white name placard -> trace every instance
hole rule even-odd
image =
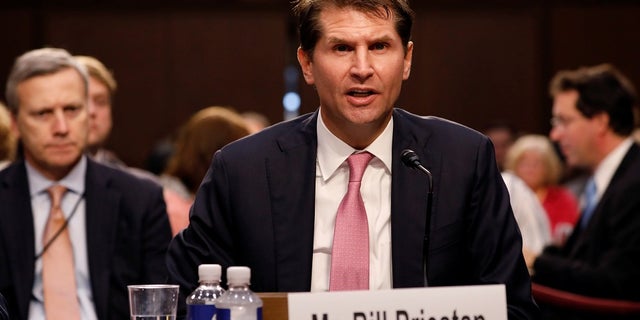
[[[506,294],[504,285],[481,285],[477,286],[466,286],[419,288],[367,291],[322,292],[314,293],[288,293],[288,309],[289,319],[296,320],[507,320]]]

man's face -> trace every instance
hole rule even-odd
[[[85,149],[88,129],[88,118],[87,114],[85,88],[82,78],[76,70],[70,68],[51,74],[33,77],[17,85],[17,93],[20,103],[17,113],[14,118],[17,133],[23,144],[25,159],[40,172],[49,179],[57,180],[65,176],[79,160]]]
[[[98,148],[105,144],[112,128],[111,97],[108,89],[106,85],[93,77],[90,77],[89,82],[89,99],[88,103],[89,119],[89,127],[88,144],[89,148]]]
[[[552,110],[553,120],[553,126],[550,133],[550,138],[554,141],[558,143],[569,165],[578,167],[593,168],[599,164],[595,154],[596,142],[598,131],[598,126],[595,120],[587,118],[575,107],[579,97],[578,91],[572,90],[571,91],[561,92],[555,96]]]
[[[514,171],[529,187],[535,191],[547,185],[547,171],[544,156],[541,152],[534,150],[527,150],[522,153],[515,166]]]
[[[402,82],[409,78],[413,45],[409,43],[406,54],[400,37],[395,29],[394,18],[385,19],[366,14],[350,8],[342,9],[330,7],[322,10],[319,17],[321,34],[311,57],[299,48],[298,57],[306,82],[316,87],[319,97],[324,122],[330,131],[344,141],[349,141],[349,137],[355,132],[369,132],[376,137],[383,131],[391,116],[392,110],[401,90]]]

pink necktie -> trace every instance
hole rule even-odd
[[[45,312],[47,320],[65,319],[80,319],[80,310],[77,295],[74,262],[73,252],[68,229],[64,227],[65,218],[61,208],[61,201],[62,197],[66,191],[66,187],[59,185],[54,185],[47,190],[51,199],[51,210],[45,228],[43,239],[43,246],[49,245],[48,249],[46,246],[42,258],[43,267],[42,272]],[[60,231],[63,226],[64,229],[56,238],[52,240],[56,233]]]
[[[331,263],[330,283],[329,287],[330,291],[351,290],[365,290],[369,288],[369,237],[367,217],[363,200],[360,192],[361,180],[364,172],[373,155],[367,152],[352,154],[347,160],[350,172],[347,192],[341,202],[337,212],[334,233]]]

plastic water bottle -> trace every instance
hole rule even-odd
[[[227,270],[228,290],[215,302],[218,309],[217,314],[217,320],[262,320],[262,308],[263,304],[261,299],[253,292],[249,289],[250,279],[250,268],[246,267],[229,267]]]
[[[221,273],[221,266],[217,264],[202,264],[198,266],[199,282],[199,286],[186,298],[187,310],[187,320],[213,320],[216,313],[216,308],[215,304],[216,300],[222,296],[225,291],[220,285]]]

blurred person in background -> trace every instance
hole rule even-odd
[[[160,186],[93,160],[85,154],[89,132],[88,85],[89,77],[85,69],[65,49],[45,48],[27,52],[16,59],[6,85],[7,105],[12,115],[13,127],[22,147],[19,159],[0,172],[0,291],[5,296],[12,319],[127,319],[129,315],[127,284],[163,283],[166,279],[165,252],[172,235]]]
[[[156,141],[153,145],[150,151],[145,160],[145,164],[144,168],[151,173],[158,176],[162,174],[166,168],[168,161],[174,153],[174,145],[175,137],[173,132],[171,135]]]
[[[251,134],[258,132],[270,125],[269,119],[263,114],[253,111],[248,111],[240,114],[245,121],[246,125],[249,130]]]
[[[10,113],[4,104],[0,102],[0,170],[1,170],[14,160],[17,146],[16,142],[16,138],[12,128],[11,119]]]
[[[119,159],[113,152],[104,148],[108,139],[113,126],[112,113],[112,101],[117,89],[117,84],[111,71],[106,68],[104,64],[94,57],[88,56],[75,56],[74,58],[86,68],[89,74],[89,105],[88,107],[90,122],[87,150],[90,156],[95,160],[99,162],[116,166],[121,167],[125,166],[124,162]]]
[[[158,183],[156,176],[150,172],[137,168],[127,166],[114,152],[107,149],[105,147],[113,126],[112,111],[112,102],[117,89],[117,84],[112,72],[106,68],[104,64],[97,59],[91,56],[73,56],[77,61],[86,68],[89,75],[89,100],[88,104],[89,120],[90,125],[87,146],[87,152],[95,161],[112,166],[119,169],[125,170],[139,177]]]
[[[492,123],[484,128],[483,132],[491,141],[494,147],[496,157],[496,161],[500,171],[504,171],[504,165],[507,153],[510,147],[511,147],[517,136],[517,132],[514,126],[506,122],[497,121]]]
[[[563,165],[549,138],[541,135],[524,135],[517,139],[507,154],[505,169],[512,172],[522,179],[534,192],[547,213],[551,228],[552,240],[556,243],[561,245],[571,232],[579,216],[578,203],[573,194],[567,189],[557,184],[563,173]]]
[[[501,172],[502,177],[509,192],[511,206],[523,239],[523,254],[527,265],[530,269],[534,259],[551,240],[550,224],[546,213],[540,202],[529,186],[513,173],[504,171],[504,165],[507,154],[517,136],[517,131],[513,125],[503,121],[495,121],[484,128],[483,132],[492,142],[496,156],[496,162]]]
[[[181,129],[174,145],[175,151],[169,161],[164,173],[160,176],[160,180],[165,189],[164,195],[174,235],[188,225],[189,209],[194,199],[195,194],[208,169],[214,153],[229,143],[251,134],[242,117],[234,111],[223,107],[213,106],[202,109],[192,116]]]
[[[523,254],[528,268],[531,269],[536,256],[540,254],[544,248],[551,243],[551,227],[546,212],[537,197],[525,182],[512,172],[504,171],[502,177],[509,192],[512,209],[522,236],[523,244]]]
[[[637,107],[637,95],[631,82],[617,69],[609,64],[593,66],[558,72],[551,81],[550,93],[553,98],[551,139],[558,143],[569,165],[588,169],[591,174],[581,201],[582,211],[580,219],[563,247],[547,247],[534,263],[534,282],[562,290],[594,297],[640,301],[640,196],[640,147],[631,137],[634,126],[634,111]],[[591,312],[579,312],[564,310],[545,305],[541,307],[549,319],[565,319],[614,318],[609,316],[595,315]]]

